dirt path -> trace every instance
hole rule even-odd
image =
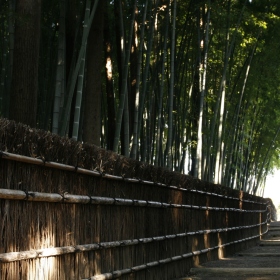
[[[269,279],[280,280],[280,222],[274,222],[269,225],[269,232],[266,234],[265,239],[261,240],[258,246],[249,249],[238,253],[232,257],[206,263],[198,267],[191,269],[189,276],[178,279],[179,280],[242,280],[271,280]]]

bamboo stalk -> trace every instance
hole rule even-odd
[[[139,179],[131,178],[123,178],[124,181],[131,183],[139,183]]]
[[[25,199],[29,201],[42,202],[62,202],[64,197],[59,194],[53,193],[47,193],[33,192],[29,191],[24,194],[26,194],[26,198]]]
[[[90,203],[91,199],[91,197],[83,195],[77,195],[65,194],[63,195],[64,201],[64,202],[71,203],[87,204]]]
[[[250,200],[243,200],[236,197],[228,196],[215,193],[209,192],[193,189],[188,189],[180,187],[174,186],[170,186],[165,184],[148,181],[143,180],[134,178],[124,178],[120,176],[105,174],[99,172],[95,170],[90,170],[77,167],[49,161],[45,161],[41,159],[14,154],[8,152],[4,152],[0,150],[1,158],[4,159],[10,160],[27,163],[37,165],[58,169],[62,170],[69,171],[91,176],[96,176],[100,177],[101,176],[104,178],[114,180],[123,180],[130,183],[140,183],[144,185],[154,185],[165,188],[168,188],[184,192],[189,192],[196,193],[204,195],[219,197],[232,200],[237,200],[241,202],[244,202],[261,205],[268,205],[269,202],[258,202]]]
[[[18,190],[2,189],[0,189],[0,198],[3,199],[7,199],[20,200],[24,200],[26,197],[26,193],[24,191]]]
[[[124,180],[124,178],[119,176],[107,174],[102,174],[102,177],[105,178],[115,180]]]
[[[157,242],[165,240],[174,239],[180,237],[184,237],[194,235],[201,235],[219,232],[226,232],[231,231],[252,228],[261,226],[267,222],[264,222],[260,224],[245,226],[228,228],[205,230],[199,230],[194,232],[190,232],[170,235],[161,236],[128,240],[114,241],[80,245],[49,248],[36,250],[25,251],[4,253],[0,253],[0,263],[10,262],[37,258],[48,257],[63,255],[71,253],[77,253],[89,251],[127,246],[129,246],[146,243]],[[249,240],[255,238],[267,233],[267,231],[259,235],[228,243],[219,246],[225,246]],[[197,254],[200,252],[204,253],[209,251],[209,248],[204,248],[206,249],[190,253],[184,255],[187,256],[191,256]],[[173,260],[177,260],[180,256],[176,256],[171,258]],[[164,263],[167,260],[162,260],[158,262]],[[220,247],[216,246],[215,249]]]
[[[0,151],[2,159],[6,159],[21,162],[37,165],[53,168],[62,170],[75,172],[87,175],[96,176],[100,176],[103,175],[99,172],[94,170],[90,170],[76,167],[55,162],[47,161],[41,160],[43,159],[29,157]]]

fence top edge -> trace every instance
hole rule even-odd
[[[244,200],[236,197],[205,191],[188,188],[184,188],[175,186],[170,186],[166,184],[160,183],[134,178],[129,178],[103,173],[96,170],[91,170],[82,168],[77,166],[73,166],[51,161],[46,161],[40,158],[35,158],[22,155],[15,154],[0,150],[1,159],[6,159],[8,160],[21,162],[57,169],[67,171],[74,172],[87,175],[94,176],[102,177],[111,180],[122,180],[129,183],[140,183],[146,185],[155,185],[161,187],[168,188],[176,190],[181,191],[193,192],[205,195],[222,197],[226,199],[234,200],[238,200],[241,202],[245,202],[255,204],[263,205],[267,205],[269,202],[259,202],[251,200]]]

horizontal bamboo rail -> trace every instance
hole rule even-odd
[[[90,170],[78,167],[79,166],[72,166],[50,161],[46,161],[40,158],[34,158],[15,154],[6,152],[0,150],[0,155],[2,159],[10,160],[48,167],[67,171],[74,172],[91,176],[99,176],[108,179],[128,182],[129,183],[140,183],[146,185],[154,185],[159,186],[164,188],[168,188],[184,192],[191,192],[209,196],[212,196],[224,198],[232,200],[236,200],[242,202],[253,203],[251,204],[267,205],[268,202],[258,202],[250,200],[245,200],[235,197],[204,191],[193,189],[188,189],[180,187],[175,186],[171,186],[157,182],[147,181],[135,178],[126,178],[121,176],[117,176],[103,173],[95,170]]]
[[[267,221],[259,224],[245,226],[241,226],[228,228],[213,229],[205,230],[200,230],[191,232],[153,237],[128,240],[114,241],[80,245],[59,247],[50,248],[34,250],[17,252],[3,253],[0,254],[0,263],[4,263],[23,260],[63,255],[71,253],[77,253],[89,251],[94,251],[102,249],[113,248],[128,246],[161,241],[184,237],[197,235],[201,235],[213,233],[229,232],[232,231],[252,228],[261,226],[267,223]]]
[[[251,213],[263,213],[267,211],[267,207],[263,210],[248,210],[236,208],[218,207],[203,206],[180,204],[166,203],[162,202],[142,200],[132,199],[115,198],[94,196],[79,195],[75,195],[66,193],[62,194],[52,193],[44,193],[38,192],[17,190],[5,189],[0,189],[0,199],[20,200],[33,201],[35,202],[66,203],[93,204],[98,205],[114,205],[125,206],[144,207],[167,208],[177,208],[197,210],[219,211]]]
[[[209,248],[196,251],[176,256],[169,258],[156,261],[129,268],[115,271],[97,275],[82,279],[83,280],[99,280],[114,279],[122,276],[123,275],[133,273],[153,267],[154,267],[172,262],[181,260],[202,254],[225,247],[230,245],[239,243],[251,240],[257,238],[258,238],[262,235],[266,234],[268,230],[267,231],[261,234],[235,241],[219,245]]]

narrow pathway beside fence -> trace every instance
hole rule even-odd
[[[209,262],[195,268],[192,268],[188,277],[180,278],[180,280],[224,280],[231,279],[259,280],[280,279],[280,222],[272,222],[269,226],[269,231],[260,242],[258,246],[249,249],[238,253],[234,256],[216,261]]]

